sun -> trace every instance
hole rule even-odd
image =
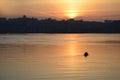
[[[68,16],[70,18],[74,18],[78,16],[77,11],[73,10],[69,10],[69,12],[68,10],[66,16]]]
[[[68,16],[70,18],[75,18],[76,16],[76,14],[74,13],[69,13]]]

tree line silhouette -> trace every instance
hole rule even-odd
[[[75,20],[74,19],[62,20],[58,20],[60,21],[50,18],[46,19],[42,19],[40,20],[36,18],[29,18],[25,16],[17,18],[8,18],[10,19],[4,18],[0,18],[0,33],[120,33],[120,20],[104,20],[104,22],[92,21]]]

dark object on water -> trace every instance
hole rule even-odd
[[[84,55],[86,58],[88,56],[88,52],[85,52]]]

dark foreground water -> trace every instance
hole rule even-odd
[[[0,80],[120,80],[120,34],[11,34],[13,35],[7,34],[2,34],[4,35],[0,35]],[[88,58],[83,56],[83,55],[86,50],[89,54]]]

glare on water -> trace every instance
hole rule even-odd
[[[120,35],[118,34],[27,34],[23,35],[13,34],[14,35],[6,34],[7,35],[3,34],[4,35],[0,35],[0,80],[82,80],[119,80],[120,78],[119,73],[120,75],[120,56],[119,52],[120,46]],[[86,50],[89,54],[88,58],[83,56],[83,55]]]

